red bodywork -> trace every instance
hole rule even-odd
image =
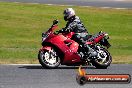
[[[43,45],[43,47],[39,50],[41,51],[48,50],[50,51],[53,46],[56,46],[58,48],[58,52],[59,50],[64,54],[63,58],[60,59],[62,59],[62,63],[60,64],[66,64],[64,65],[69,64],[82,63],[82,61],[80,59],[79,55],[77,53],[79,45],[78,43],[73,40],[70,39],[74,33],[75,32],[65,33],[59,34],[57,35],[52,32],[57,28],[57,25],[56,25],[52,27],[45,33],[49,33],[48,37],[43,41],[43,44],[51,44],[49,45]],[[103,35],[101,36],[100,36],[94,39],[93,41],[87,42],[87,44],[93,44],[98,42],[105,36]],[[67,45],[68,44],[70,45]]]

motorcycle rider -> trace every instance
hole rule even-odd
[[[86,39],[88,36],[89,35],[88,32],[81,21],[79,17],[75,15],[75,11],[71,8],[66,8],[68,9],[65,9],[63,13],[64,15],[64,20],[67,21],[66,27],[61,29],[61,30],[58,31],[62,33],[65,32],[74,32],[75,33],[72,37],[71,39],[77,42],[82,45],[82,47],[86,50],[84,51],[89,52],[88,55],[93,58],[94,56],[94,59],[97,55],[97,52],[93,50],[93,49],[88,46],[90,45],[87,45],[85,40],[83,39]],[[83,55],[78,54],[81,56],[81,59],[85,58],[83,56]]]

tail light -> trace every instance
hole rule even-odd
[[[103,38],[100,42],[100,44],[108,48],[111,46],[107,39],[105,38]]]

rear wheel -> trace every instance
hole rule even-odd
[[[97,58],[93,60],[92,61],[93,66],[95,66],[97,68],[102,69],[106,69],[109,65],[110,67],[111,61],[112,63],[112,58],[109,52],[104,48],[100,48],[100,50],[98,52],[98,58]]]
[[[57,68],[60,64],[61,63],[60,59],[57,55],[56,51],[52,48],[50,51],[46,50],[42,51],[39,51],[38,56],[39,61],[41,65],[45,68]]]

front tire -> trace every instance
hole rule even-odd
[[[60,64],[61,63],[60,59],[57,55],[56,51],[52,48],[53,49],[49,51],[47,50],[39,51],[38,55],[38,59],[41,65],[45,68],[53,68],[51,69],[57,68]]]
[[[96,67],[98,69],[107,69],[108,65],[109,67],[112,61],[112,58],[109,52],[107,52],[109,51],[104,48],[100,48],[100,50],[98,52],[98,58],[97,58],[93,60],[92,61],[92,65]]]

